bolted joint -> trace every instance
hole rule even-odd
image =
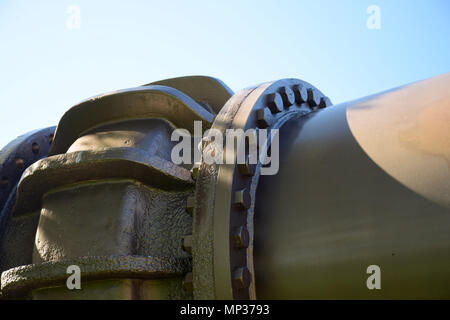
[[[257,123],[260,128],[266,128],[271,126],[273,121],[273,116],[269,108],[264,108],[262,109],[258,109],[256,112],[257,119]]]
[[[247,267],[240,267],[242,268],[237,268],[233,273],[233,283],[235,288],[239,290],[245,289],[249,287],[251,280],[251,276],[250,272]]]
[[[253,176],[255,172],[256,168],[256,164],[250,164],[249,161],[249,155],[247,155],[246,158],[245,163],[241,164],[238,164],[238,168],[240,173],[245,176]]]
[[[318,106],[320,103],[320,98],[318,93],[316,89],[311,88],[307,90],[308,94],[308,101],[310,106],[313,107]]]
[[[287,87],[282,87],[280,90],[280,92],[284,105],[285,108],[288,108],[295,103],[295,96],[294,92],[291,88]]]
[[[32,145],[32,150],[33,154],[37,155],[38,153],[39,155],[40,148],[39,144],[35,142]]]
[[[268,107],[269,107],[271,112],[273,113],[277,113],[283,111],[283,100],[280,94],[278,93],[268,94]]]
[[[294,89],[295,99],[296,99],[296,103],[300,105],[308,101],[308,94],[307,89],[303,86],[301,85],[297,85]]]
[[[233,234],[232,239],[234,247],[238,249],[247,248],[249,245],[249,233],[246,227],[245,226],[241,226],[237,228],[236,228]]]
[[[25,161],[21,158],[17,158],[15,161],[17,169],[23,169],[25,166]]]
[[[324,108],[332,105],[331,100],[327,97],[322,97],[320,100],[319,108]]]
[[[246,187],[243,189],[235,192],[234,199],[235,204],[242,209],[245,209],[243,210],[250,208],[251,204],[251,197],[249,192]]]

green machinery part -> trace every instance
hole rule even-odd
[[[28,164],[14,192],[14,206],[3,203],[0,248],[1,297],[7,299],[372,299],[450,298],[450,73],[337,106],[311,84],[297,79],[285,79],[247,88],[235,94],[221,81],[211,77],[195,76],[163,80],[135,88],[100,95],[84,101],[67,111],[58,125],[48,157]],[[194,121],[200,121],[204,134],[208,128],[224,134],[230,129],[269,129],[279,135],[279,172],[274,175],[261,174],[264,164],[252,162],[175,164],[170,154],[177,143],[170,138],[174,129],[179,128],[195,134]],[[77,265],[81,269],[82,290],[70,290],[66,287],[67,267]],[[381,273],[381,289],[371,290],[367,287],[368,267],[377,265]],[[207,145],[212,139],[208,136],[203,140]]]

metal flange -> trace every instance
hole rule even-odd
[[[208,164],[203,162],[198,173],[193,228],[193,276],[194,298],[199,299],[256,299],[255,291],[253,257],[253,226],[255,195],[261,168],[261,158],[255,168],[245,167],[241,164]],[[309,83],[295,79],[285,79],[274,82],[266,83],[238,92],[229,100],[216,117],[212,127],[225,135],[226,129],[278,129],[288,120],[294,117],[304,115],[318,109],[331,105],[330,100]]]

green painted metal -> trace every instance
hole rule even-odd
[[[144,86],[97,96],[74,106],[61,118],[49,156],[25,167],[14,196],[0,245],[1,298],[46,299],[323,299],[369,299],[450,298],[450,144],[450,73],[437,77],[348,103],[332,106],[330,100],[311,84],[297,79],[285,79],[248,88],[235,94],[218,79],[199,76],[166,79]],[[201,121],[204,130],[212,127],[223,133],[228,129],[280,129],[280,169],[276,175],[261,175],[262,165],[249,163],[215,164],[203,163],[178,165],[172,162],[171,152],[176,142],[171,140],[173,130],[181,127],[193,133],[194,121]],[[82,273],[82,290],[69,290],[65,285],[69,265],[78,265]],[[370,264],[381,267],[382,290],[369,290],[366,285]]]

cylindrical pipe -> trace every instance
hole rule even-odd
[[[257,297],[261,299],[339,298],[450,298],[450,73],[355,101],[326,108],[300,119],[292,119],[280,129],[280,172],[275,176],[261,176],[257,190],[255,214],[255,264]],[[379,277],[381,288],[369,289],[367,282],[370,275],[367,268],[373,265],[380,267]]]

